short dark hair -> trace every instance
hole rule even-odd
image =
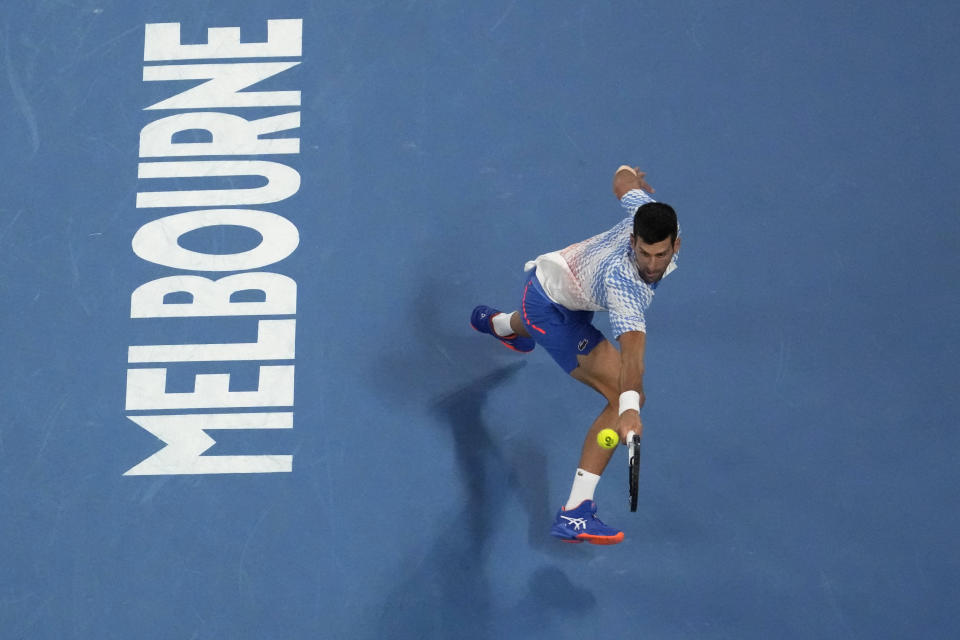
[[[639,207],[634,216],[633,235],[639,237],[645,244],[654,244],[670,238],[672,243],[676,241],[678,230],[677,216],[673,208],[665,203],[657,202],[649,202]]]

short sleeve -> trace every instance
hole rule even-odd
[[[632,216],[641,205],[656,201],[651,196],[641,189],[632,189],[622,196],[620,200],[622,207]]]
[[[637,281],[626,272],[627,266],[622,262],[613,268],[606,278],[607,307],[610,315],[611,328],[615,338],[629,331],[646,332],[645,313],[652,301],[653,295],[653,289],[645,284]]]

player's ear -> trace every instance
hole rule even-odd
[[[675,240],[673,248],[673,252],[675,253],[679,252],[681,244],[681,238],[679,235]]]

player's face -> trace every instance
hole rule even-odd
[[[652,244],[644,243],[639,236],[632,236],[631,240],[635,255],[635,259],[642,279],[649,284],[654,284],[662,278],[674,254],[679,250],[680,242],[679,236],[674,243],[668,238],[660,242]]]

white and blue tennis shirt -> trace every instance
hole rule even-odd
[[[621,205],[631,214],[608,231],[554,252],[546,253],[525,264],[525,272],[536,267],[536,277],[550,299],[570,310],[609,311],[611,326],[615,338],[628,331],[646,331],[645,312],[652,301],[657,284],[650,285],[641,278],[630,242],[634,215],[639,206],[655,201],[641,189],[632,189],[621,198]],[[665,271],[664,278],[676,269],[678,255],[676,253]]]

